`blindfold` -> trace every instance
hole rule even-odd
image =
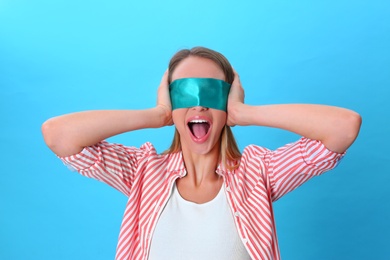
[[[211,78],[181,78],[183,79],[178,79],[172,82],[169,87],[172,109],[173,110],[181,108],[188,108],[192,107],[199,106],[216,109],[220,110],[227,111],[227,102],[231,84],[228,83],[222,80]]]

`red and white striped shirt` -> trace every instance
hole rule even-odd
[[[284,146],[274,151],[254,145],[247,146],[244,150],[237,170],[231,171],[220,164],[217,169],[217,173],[223,177],[229,205],[234,215],[234,220],[240,236],[252,259],[280,259],[272,207],[272,203],[290,191],[296,188],[311,178],[335,167],[344,154],[339,154],[328,150],[321,142],[301,137],[299,141]],[[155,226],[162,211],[169,198],[175,180],[186,175],[186,170],[181,152],[159,156],[151,143],[146,143],[139,148],[124,146],[103,141],[93,146],[84,148],[79,154],[61,158],[65,164],[84,175],[104,182],[125,194],[128,200],[121,227],[117,249],[116,259],[147,259]]]

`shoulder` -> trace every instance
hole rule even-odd
[[[262,161],[268,164],[270,160],[282,159],[293,155],[302,156],[306,157],[309,156],[317,155],[318,153],[329,152],[326,148],[320,141],[310,139],[302,137],[294,142],[288,143],[276,149],[271,149],[261,146],[252,144],[245,147],[242,154],[241,163],[251,163],[255,162]]]
[[[242,155],[248,156],[263,155],[268,153],[272,151],[271,150],[265,147],[264,147],[257,145],[252,144],[247,146],[246,146],[243,151],[243,153]]]
[[[114,162],[123,166],[127,162],[133,161],[133,163],[139,160],[152,158],[158,156],[157,152],[154,146],[149,142],[144,143],[140,147],[128,146],[122,144],[114,143],[109,142],[104,140],[95,144],[95,145],[84,147],[83,150],[76,154],[64,157],[59,157],[62,161],[68,165],[76,164],[80,164],[80,168],[88,168],[93,165],[100,162],[104,164],[107,162]]]
[[[294,142],[286,144],[274,150],[255,145],[250,145],[245,148],[242,155],[242,163],[253,164],[257,164],[262,163],[267,166],[272,165],[278,165],[287,163],[290,164],[301,162],[310,165],[320,165],[332,162],[332,164],[337,163],[342,159],[345,153],[340,154],[327,149],[323,143],[317,140],[309,139],[305,137],[302,137]]]
[[[241,158],[241,163],[246,163],[255,161],[262,160],[266,159],[269,154],[272,153],[272,150],[268,149],[268,148],[257,145],[252,144],[247,146],[246,146],[243,151]]]

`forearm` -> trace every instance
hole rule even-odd
[[[154,128],[161,127],[167,124],[165,121],[166,116],[163,110],[158,108],[143,110],[111,110],[89,111],[75,113],[52,118],[45,122],[42,127],[42,132],[46,143],[53,152],[60,156],[68,156],[80,152],[84,147],[92,145],[109,137],[130,131],[146,128]]]
[[[273,127],[287,130],[309,138],[322,141],[327,148],[336,152],[344,152],[354,141],[360,129],[361,119],[359,115],[353,111],[342,108],[322,105],[298,104],[267,105],[261,106],[251,106],[244,104],[237,106],[236,112],[237,125],[255,125]]]

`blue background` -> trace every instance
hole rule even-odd
[[[316,103],[340,106],[355,110],[363,116],[362,132],[338,168],[309,182],[274,204],[282,259],[390,259],[389,157],[387,151],[389,146],[390,74],[390,2],[385,0],[359,1],[245,1],[195,0],[191,1],[57,0],[0,0],[0,141],[1,147],[0,166],[0,259],[113,259],[126,197],[106,185],[69,171],[44,144],[40,130],[41,124],[50,117],[71,112],[94,109],[140,109],[154,106],[157,86],[171,56],[179,49],[201,45],[223,52],[239,73],[246,92],[246,103],[253,104],[294,103]],[[241,148],[253,142],[273,149],[295,140],[299,137],[281,130],[258,127],[235,127],[234,132]],[[110,140],[137,146],[150,140],[161,153],[170,143],[174,128],[136,131],[115,137]]]

